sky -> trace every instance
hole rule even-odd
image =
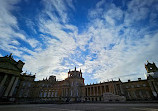
[[[144,75],[146,72],[144,65],[148,59],[149,62],[154,62],[158,65],[158,0],[0,0],[0,57],[13,53],[13,56],[16,61],[21,60],[25,63],[23,68],[23,72],[34,74],[36,73],[36,80],[41,80],[54,74],[58,80],[64,80],[67,76],[67,72],[74,69],[76,65],[77,70],[82,70],[83,76],[85,79],[85,84],[96,83],[111,80],[118,80],[119,77],[123,81],[127,81],[128,79],[135,80],[138,78],[146,79]]]

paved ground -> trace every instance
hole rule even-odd
[[[100,103],[101,104],[97,103],[98,104],[92,103],[84,103],[86,104],[80,103],[82,104],[34,104],[18,105],[0,105],[0,111],[158,111],[158,105],[157,103],[153,104],[155,103],[150,104],[152,103],[146,104],[148,103],[142,104],[111,104],[113,103],[109,104],[105,103],[106,104]]]

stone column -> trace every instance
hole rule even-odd
[[[99,92],[99,96],[101,96],[102,92],[101,86],[98,87],[100,87],[99,90],[100,94]]]
[[[97,97],[98,95],[98,85],[97,87]]]
[[[103,94],[102,90],[102,86],[100,86],[101,96]]]
[[[86,88],[87,90],[87,97],[88,95],[88,87]]]
[[[117,95],[117,93],[116,88],[114,82],[113,84],[114,90],[114,94]]]
[[[16,77],[16,78],[13,85],[9,94],[9,96],[12,96],[13,93],[18,81],[19,77]]]
[[[103,84],[103,92],[102,92],[104,95],[105,91],[105,86]]]
[[[11,80],[4,94],[4,96],[8,96],[8,94],[14,81],[15,77],[14,75],[11,79]]]
[[[92,92],[91,91],[91,86],[90,89],[90,97],[91,95]]]
[[[0,84],[0,88],[3,86],[6,80],[8,75],[6,73],[3,79]]]
[[[68,97],[68,93],[67,92],[68,92],[66,87],[66,97],[67,95]]]
[[[65,98],[65,88],[63,88],[63,95]]]
[[[95,96],[95,88],[93,86],[93,96]]]
[[[62,87],[62,96],[64,96],[64,91]]]
[[[104,85],[104,93],[106,93],[106,85]]]
[[[63,95],[65,98],[65,88],[63,88]]]
[[[0,84],[0,95],[1,97],[2,93],[3,86],[5,83],[8,75],[6,74],[5,74],[3,79]]]
[[[113,91],[112,91],[115,95],[116,93],[115,86],[112,80]]]

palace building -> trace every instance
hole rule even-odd
[[[68,71],[68,75],[66,79],[61,81],[57,81],[55,76],[50,76],[47,80],[47,78],[42,80],[36,81],[35,80],[35,75],[28,74],[26,73],[22,73],[22,69],[24,64],[20,59],[17,63],[13,58],[12,55],[8,55],[10,56],[0,57],[0,101],[29,102],[74,102],[72,101],[82,102],[87,101],[96,102],[125,101],[129,101],[133,100],[135,101],[139,100],[143,101],[148,100],[154,100],[158,99],[158,69],[155,63],[149,63],[148,61],[146,65],[145,63],[145,67],[147,71],[147,79],[143,80],[140,79],[142,78],[138,78],[138,80],[132,81],[128,80],[128,82],[122,82],[119,78],[116,82],[116,80],[112,80],[107,82],[103,82],[94,84],[85,85],[84,80],[81,69],[78,71],[75,69],[71,71],[71,70]]]

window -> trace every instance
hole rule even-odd
[[[77,91],[77,97],[79,95],[78,92],[78,88]]]
[[[47,92],[44,92],[44,97],[48,96],[47,95]]]
[[[40,97],[42,97],[43,93],[44,92],[40,92]]]
[[[72,95],[72,89],[71,91],[71,97]]]
[[[132,88],[134,88],[134,85],[131,85]]]
[[[72,87],[73,85],[73,80],[71,85]]]
[[[140,87],[139,83],[138,85],[137,83],[137,87]]]
[[[26,84],[25,81],[24,83],[23,81],[23,88]]]
[[[55,96],[54,95],[54,93],[52,91],[51,97]]]
[[[48,92],[48,97],[52,96],[51,95],[51,92]]]
[[[31,83],[29,81],[28,83],[28,87],[31,87]]]
[[[19,94],[19,97],[22,97],[24,91],[22,89]]]
[[[55,93],[55,97],[57,97],[57,90]]]

